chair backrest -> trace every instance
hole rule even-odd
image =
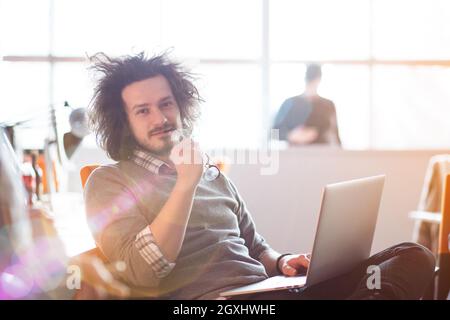
[[[99,165],[86,165],[80,169],[80,174],[83,190],[84,188],[88,178],[90,175]]]
[[[450,174],[446,176],[442,202],[442,218],[440,226],[439,239],[439,254],[449,254],[450,252],[449,246],[450,224]]]
[[[442,199],[442,218],[440,226],[439,237],[438,257],[439,273],[438,278],[437,295],[437,299],[445,299],[448,294],[450,286],[450,251],[449,247],[450,245],[449,241],[450,231],[450,174],[446,175],[444,189]]]

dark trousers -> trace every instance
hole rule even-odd
[[[272,299],[276,300],[341,299],[357,300],[362,299],[420,299],[433,279],[435,266],[435,259],[432,253],[424,247],[414,243],[401,243],[375,254],[348,273],[310,287],[294,290],[284,290],[241,296],[237,299],[262,300]],[[368,266],[379,266],[379,289],[374,287],[373,277],[374,273],[368,272]]]

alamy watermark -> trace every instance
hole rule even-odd
[[[216,149],[208,151],[208,155],[207,158],[213,161],[218,161],[225,165],[256,165],[260,166],[260,175],[276,175],[279,171],[279,149],[277,146],[279,143],[279,129],[272,129],[268,138],[259,149]],[[195,150],[195,142],[188,140],[174,147],[176,156],[171,159],[175,164],[206,164],[205,158],[192,151],[193,147]]]
[[[369,273],[370,275],[366,281],[366,285],[369,290],[377,290],[381,289],[381,270],[379,266],[375,265],[369,265],[366,271],[368,275]]]

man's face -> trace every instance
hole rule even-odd
[[[180,111],[167,79],[161,75],[140,81],[134,82],[127,86],[122,91],[122,98],[124,102],[130,128],[135,139],[140,146],[153,153],[162,157],[167,157],[174,145],[175,141],[172,137],[174,130],[182,128],[182,124]]]

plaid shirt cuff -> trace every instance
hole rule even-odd
[[[135,245],[143,259],[148,263],[155,273],[158,278],[163,278],[167,276],[172,270],[175,266],[175,263],[170,263],[163,255],[161,251],[156,243],[152,233],[148,226],[137,234],[135,241]]]

